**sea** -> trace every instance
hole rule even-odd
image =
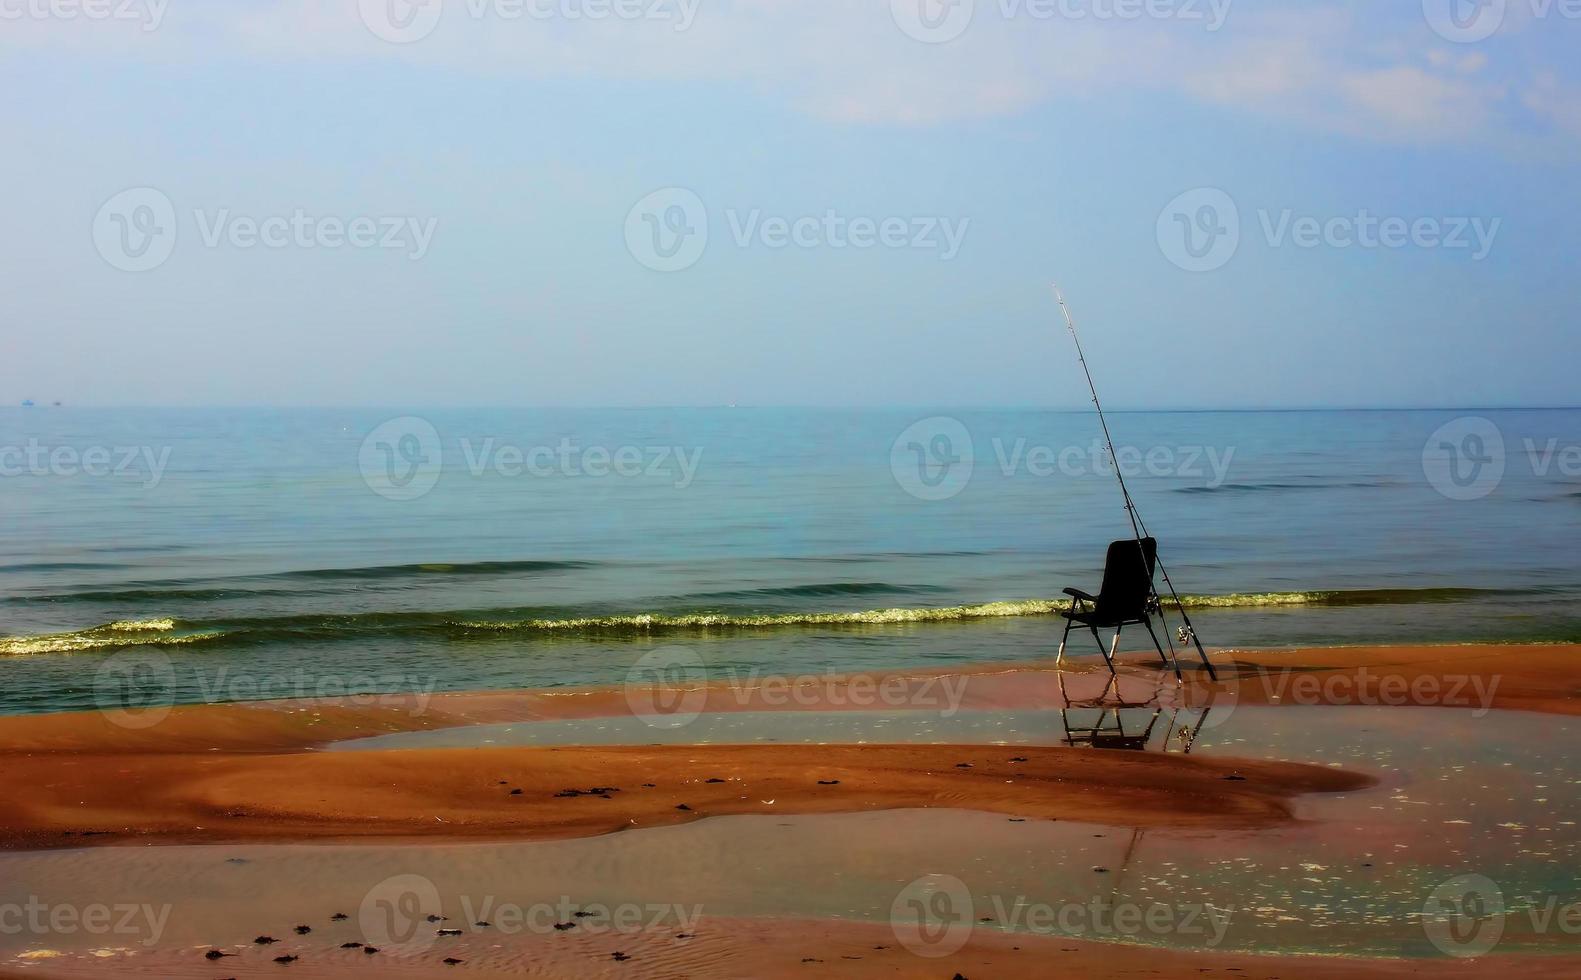
[[[0,410],[0,713],[56,712],[125,704],[176,704],[358,694],[620,685],[653,650],[680,649],[713,669],[792,675],[1049,659],[1060,642],[1064,587],[1098,591],[1107,544],[1135,535],[1121,478],[1145,531],[1159,540],[1161,594],[1178,593],[1198,637],[1212,649],[1411,643],[1581,641],[1581,410],[1110,412],[1113,457],[1093,412],[1028,409],[236,409],[111,409],[37,405]],[[1169,636],[1184,623],[1168,602]],[[1142,631],[1121,647],[1151,648]]]

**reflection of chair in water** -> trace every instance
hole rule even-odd
[[[1060,709],[1066,744],[1074,747],[1085,746],[1108,750],[1145,751],[1150,744],[1158,722],[1167,710],[1159,702],[1159,688],[1155,687],[1150,697],[1143,701],[1127,701],[1120,690],[1120,677],[1109,675],[1102,691],[1097,697],[1072,699],[1067,689],[1065,675],[1062,670],[1058,676],[1064,706]],[[1177,728],[1181,706],[1170,708],[1160,750],[1168,753],[1172,738],[1178,737],[1182,754],[1189,754],[1195,742],[1197,732],[1206,720],[1210,709],[1204,706],[1195,726],[1183,725]],[[1098,711],[1091,724],[1073,724],[1072,712]],[[1139,719],[1132,724],[1123,712],[1139,713],[1150,709],[1144,726]]]
[[[1066,732],[1066,743],[1074,747],[1084,745],[1101,749],[1144,750],[1151,739],[1157,721],[1164,709],[1157,703],[1157,693],[1144,702],[1126,702],[1119,690],[1119,678],[1113,675],[1109,677],[1101,694],[1097,698],[1072,699],[1066,687],[1065,676],[1061,671],[1059,681],[1064,705],[1061,709],[1062,722]],[[1145,725],[1132,730],[1128,728],[1125,712],[1150,707],[1152,712]],[[1097,711],[1097,717],[1088,724],[1072,724],[1071,713],[1077,711]]]

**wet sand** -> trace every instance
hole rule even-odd
[[[13,850],[227,842],[318,843],[558,840],[691,823],[715,816],[855,813],[926,808],[982,811],[1012,818],[1189,832],[1206,844],[1258,831],[1298,828],[1311,817],[1301,798],[1366,791],[1381,775],[1365,766],[1197,754],[1089,751],[1062,747],[969,745],[648,745],[320,751],[336,740],[506,722],[629,716],[636,706],[628,689],[448,694],[420,704],[411,697],[205,706],[126,714],[98,713],[0,718],[0,781],[30,790],[0,799],[0,847]],[[1084,975],[1401,976],[1421,970],[1421,962],[1187,952],[977,930],[963,951],[936,961],[874,946],[895,944],[888,924],[777,918],[708,920],[715,940],[689,958],[664,947],[625,950],[634,960],[605,962],[606,949],[494,948],[458,955],[468,975],[519,975],[524,961],[550,976],[781,975],[816,970],[853,976],[1044,976],[1051,967],[1074,966]],[[1184,687],[1156,671],[1156,658],[1129,656],[1120,689],[1223,715],[1239,707],[1388,705],[1404,730],[1416,728],[1417,708],[1581,715],[1581,646],[1451,646],[1216,653],[1218,684],[1192,670]],[[691,687],[689,708],[713,712],[864,710],[870,685],[887,684],[918,710],[932,710],[948,688],[951,710],[997,711],[1059,708],[1068,698],[1097,697],[1109,681],[1101,666],[1084,659],[1058,671],[1049,663],[1000,665],[955,672],[913,670],[856,679],[812,678],[793,696],[772,682]],[[1489,956],[1470,961],[1434,959],[1431,968],[1451,976],[1487,976],[1517,968],[1534,977],[1574,975],[1581,963],[1568,956]],[[317,948],[290,968],[302,975],[423,975],[448,968],[437,962],[370,963]],[[166,976],[215,976],[211,966],[162,950],[141,959],[132,972]],[[104,975],[90,964],[43,959],[27,964],[24,976]],[[279,975],[273,957],[227,958],[223,975]]]
[[[383,839],[542,839],[600,834],[740,813],[822,813],[924,807],[964,807],[1030,818],[1229,829],[1268,826],[1292,820],[1290,800],[1302,793],[1356,790],[1372,783],[1368,777],[1323,767],[1255,761],[1177,758],[1143,753],[1108,759],[1101,768],[1081,753],[1067,748],[891,746],[671,746],[544,749],[520,748],[281,754],[38,755],[0,760],[0,780],[34,789],[0,803],[0,844],[8,848],[117,844]]]
[[[1227,977],[1242,980],[1401,980],[1423,974],[1421,961],[1312,956],[1254,956],[1229,953],[1167,951],[1149,947],[980,930],[957,952],[935,958],[920,958],[898,944],[888,925],[821,920],[720,918],[701,921],[686,941],[658,933],[622,936],[618,941],[570,934],[524,948],[495,943],[479,949],[455,945],[420,957],[364,956],[357,949],[304,952],[285,969],[273,959],[283,947],[244,951],[210,964],[197,949],[132,961],[116,960],[115,974],[189,980],[216,976],[320,978],[357,977],[567,977],[618,980],[654,976],[733,980],[743,977],[834,977],[846,980],[893,978],[1040,980],[1063,973],[1092,980],[1135,980],[1142,977]],[[1516,971],[1529,980],[1569,980],[1581,966],[1581,957],[1490,957],[1432,962],[1433,974],[1453,980],[1497,980]],[[60,965],[41,959],[35,967],[0,973],[0,980],[35,978],[99,978],[107,973],[94,964]]]
[[[34,790],[0,801],[0,847],[15,849],[99,844],[424,837],[533,839],[596,834],[735,813],[852,811],[919,806],[961,806],[1034,817],[1146,826],[1166,821],[1222,828],[1264,826],[1292,819],[1289,801],[1299,794],[1349,790],[1370,784],[1370,776],[1309,766],[1142,754],[1107,755],[1102,766],[1066,749],[916,746],[649,746],[400,750],[347,754],[315,751],[336,740],[491,723],[627,715],[653,706],[646,690],[589,689],[560,692],[487,692],[310,702],[274,702],[0,718],[0,780]],[[1178,689],[1152,658],[1131,655],[1121,691],[1140,689],[1223,712],[1238,705],[1369,704],[1581,713],[1581,648],[1565,646],[1451,646],[1215,653],[1219,681],[1194,668]],[[1090,661],[1067,662],[1062,672],[1045,663],[989,666],[956,673],[908,671],[858,678],[803,678],[798,686],[770,680],[697,686],[687,707],[708,712],[861,710],[887,689],[889,701],[924,711],[1050,708],[1100,693],[1109,675]]]

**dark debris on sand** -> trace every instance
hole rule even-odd
[[[557,798],[574,798],[584,796],[593,796],[611,800],[610,794],[620,792],[620,787],[593,787],[586,790],[567,788],[553,795]]]

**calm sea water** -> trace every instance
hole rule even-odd
[[[776,671],[846,670],[1050,656],[1060,622],[1035,604],[974,611],[976,604],[1055,598],[1067,584],[1096,590],[1105,543],[1130,531],[1092,414],[1037,411],[637,410],[96,410],[37,407],[0,410],[0,707],[7,712],[93,707],[108,677],[140,676],[156,697],[192,701],[380,690],[620,683],[636,658],[657,645],[684,644],[709,663]],[[1124,471],[1178,589],[1204,604],[1193,615],[1208,644],[1276,646],[1383,641],[1581,640],[1581,410],[1452,412],[1136,413],[1111,417]]]

